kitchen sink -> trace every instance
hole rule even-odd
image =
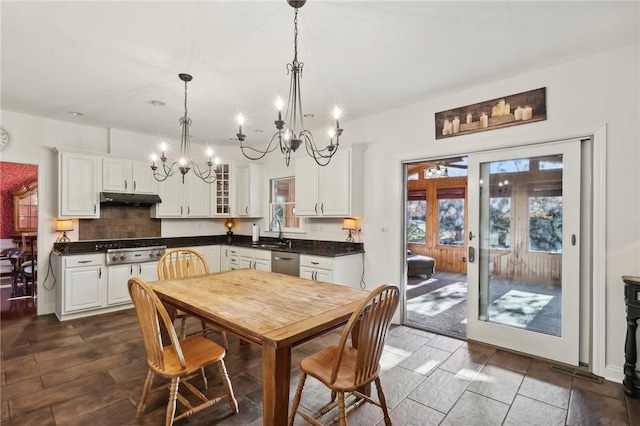
[[[286,243],[259,243],[257,244],[253,244],[253,247],[257,248],[274,249],[281,249],[288,248],[288,244]]]

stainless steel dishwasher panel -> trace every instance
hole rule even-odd
[[[276,251],[271,251],[271,268],[272,272],[280,273],[294,276],[299,277],[299,267],[300,263],[299,254],[295,253]]]

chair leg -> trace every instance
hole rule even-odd
[[[221,360],[217,363],[220,376],[226,391],[229,402],[230,407],[234,413],[239,413],[238,405],[237,401],[234,395],[232,386],[223,360]]]
[[[296,391],[293,402],[288,422],[288,426],[293,426],[296,413],[301,399],[301,395],[306,379],[307,374],[301,370],[301,373]]]
[[[229,346],[229,345],[226,333],[224,330],[220,330],[220,332],[225,350],[228,350]]]
[[[202,381],[203,379],[203,388],[204,390],[208,389],[208,380],[207,380],[204,367],[203,366],[200,370]]]
[[[176,406],[176,402],[178,394],[178,390],[180,379],[181,378],[177,377],[172,379],[170,387],[169,399],[167,407],[166,416],[165,426],[172,426],[175,415]]]
[[[382,389],[381,384],[379,377],[376,377],[375,382],[375,383],[377,390],[379,402],[384,414],[384,418],[385,424],[387,426],[391,426],[392,424],[389,415],[385,397]]]
[[[147,398],[154,379],[154,374],[151,369],[149,369],[143,387],[141,398],[138,404],[136,414],[136,418],[139,418],[142,414],[145,408]]]
[[[181,323],[181,325],[180,340],[184,340],[186,337],[186,322],[187,318],[185,317],[183,317]]]
[[[339,418],[339,425],[342,426],[347,426],[346,418],[345,401],[345,396],[344,392],[338,392],[338,396]]]

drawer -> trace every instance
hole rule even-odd
[[[315,268],[326,269],[331,270],[333,263],[333,259],[329,257],[320,256],[300,255],[300,266],[303,266]]]
[[[67,268],[81,267],[92,266],[96,266],[103,265],[105,260],[105,253],[99,253],[95,254],[91,254],[72,256],[64,256],[64,267]]]
[[[254,249],[253,253],[255,259],[266,260],[271,261],[271,251],[269,250]]]

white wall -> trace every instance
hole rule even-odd
[[[495,148],[592,134],[603,125],[607,125],[606,239],[607,259],[596,259],[597,263],[606,261],[606,282],[595,282],[594,286],[604,286],[606,290],[606,376],[620,381],[622,373],[625,331],[626,327],[622,275],[640,275],[640,176],[637,165],[640,159],[639,138],[639,48],[638,44],[609,52],[473,88],[343,124],[345,141],[367,143],[366,160],[365,216],[362,235],[365,240],[366,258],[366,280],[369,286],[387,282],[401,283],[403,262],[402,219],[402,161],[432,158]],[[547,87],[547,121],[436,141],[434,131],[434,114],[440,111],[529,90]],[[380,232],[383,227],[389,227],[389,233]]]
[[[343,121],[345,143],[367,143],[366,162],[365,212],[361,236],[365,244],[366,283],[370,287],[385,282],[400,283],[404,261],[402,236],[403,192],[402,161],[432,158],[508,146],[591,134],[603,125],[607,125],[607,152],[606,259],[597,259],[606,263],[606,282],[595,282],[595,286],[604,286],[606,293],[606,374],[609,379],[621,380],[626,319],[620,275],[640,275],[640,175],[637,166],[640,162],[639,99],[639,48],[638,44],[538,71],[524,72],[520,75],[353,121]],[[41,270],[46,270],[46,256],[57,236],[47,229],[55,221],[56,209],[55,201],[56,193],[55,157],[48,149],[55,146],[142,156],[145,149],[126,142],[138,139],[132,133],[77,125],[2,110],[2,126],[12,134],[12,145],[1,153],[0,160],[35,164],[39,166],[41,213],[39,248]],[[542,122],[441,140],[434,138],[434,116],[436,112],[533,89],[547,87],[548,120]],[[220,220],[193,221],[163,221],[162,236],[195,235],[220,233]],[[347,237],[339,220],[316,221],[316,230],[298,237],[340,241]],[[265,160],[265,179],[292,175],[293,171],[285,168],[281,156],[274,153]],[[43,290],[40,283],[39,314],[54,312],[53,292]],[[220,148],[224,158],[242,159],[238,147]],[[242,220],[234,230],[236,234],[250,235],[251,220]],[[268,225],[264,218],[260,223],[263,236]],[[153,138],[145,136],[141,139],[147,145]],[[265,181],[265,201],[269,195]]]

